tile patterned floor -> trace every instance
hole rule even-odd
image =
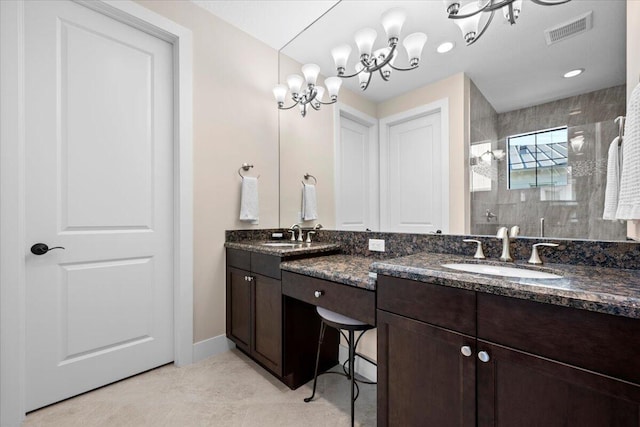
[[[348,379],[337,375],[324,375],[319,378],[316,399],[308,404],[302,401],[311,394],[311,383],[292,391],[239,351],[233,350],[182,368],[168,365],[33,412],[26,417],[23,427],[122,426],[184,427],[195,426],[283,427],[288,426],[350,426]],[[374,385],[360,385],[361,394],[356,403],[356,426],[376,426],[376,389]]]

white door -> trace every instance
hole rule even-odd
[[[446,233],[448,202],[444,188],[448,183],[448,167],[442,162],[442,150],[448,150],[441,137],[441,112],[437,112],[412,118],[383,127],[383,131],[387,133],[387,157],[382,175],[385,182],[381,203],[383,226],[384,231],[415,233],[426,233],[441,230]]]
[[[28,411],[172,361],[173,357],[173,146],[172,46],[166,42],[71,1],[26,1],[25,11],[26,214],[27,249],[36,243],[65,247],[42,255],[26,254],[26,396]]]
[[[378,228],[376,210],[377,207],[377,187],[374,164],[375,158],[374,153],[378,149],[376,141],[370,141],[370,127],[341,115],[340,120],[340,137],[337,148],[336,204],[337,212],[336,218],[337,230],[364,231],[368,228],[374,230]]]

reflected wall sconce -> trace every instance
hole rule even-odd
[[[497,150],[488,150],[477,157],[481,160],[486,163],[491,163],[492,160],[496,160],[499,161],[503,160],[506,156],[506,154],[504,150],[500,149],[495,149]]]
[[[466,44],[471,45],[483,35],[493,19],[494,13],[501,8],[505,18],[511,25],[515,24],[522,10],[522,0],[481,0],[466,2],[463,0],[443,0],[446,7],[448,18],[453,19],[460,29]],[[535,4],[543,6],[552,6],[566,3],[572,0],[530,0]],[[480,24],[484,19],[484,23],[480,30]]]
[[[402,71],[413,70],[419,66],[422,51],[427,39],[426,34],[419,32],[410,34],[402,41],[407,53],[409,64],[408,68],[395,67],[395,62],[398,55],[398,46],[401,30],[406,18],[406,14],[401,8],[392,8],[381,15],[382,25],[386,33],[388,46],[373,51],[373,47],[377,34],[376,30],[369,28],[360,29],[354,36],[359,53],[359,61],[355,66],[355,73],[346,75],[347,62],[352,50],[351,46],[345,43],[331,50],[338,76],[342,78],[349,78],[358,76],[361,90],[367,90],[372,76],[377,70],[384,81],[388,81],[393,70]]]
[[[328,77],[324,82],[331,101],[326,102],[323,100],[325,92],[324,87],[315,84],[321,68],[315,64],[304,64],[301,69],[304,77],[296,74],[289,75],[287,78],[287,85],[279,84],[273,88],[273,93],[278,105],[279,110],[287,110],[299,106],[302,117],[305,117],[307,112],[307,106],[311,106],[315,110],[319,110],[322,105],[329,105],[337,102],[337,97],[342,81],[337,77]],[[289,91],[293,104],[287,107],[283,105]]]
[[[570,139],[570,145],[574,153],[578,155],[582,155],[582,149],[585,142],[585,140],[584,135],[579,134],[571,138]]]

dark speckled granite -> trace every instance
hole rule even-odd
[[[333,253],[339,251],[340,247],[338,244],[316,242],[308,243],[296,243],[294,247],[284,247],[263,245],[267,241],[249,241],[233,242],[226,242],[224,247],[260,253],[285,257],[311,254],[328,253]],[[289,243],[288,241],[284,241],[281,243]]]
[[[426,281],[442,285],[547,303],[634,318],[640,318],[640,271],[634,270],[586,267],[588,266],[548,264],[541,268],[495,262],[492,264],[512,266],[550,271],[561,275],[562,279],[522,279],[463,272],[442,267],[443,263],[461,262],[470,263],[479,263],[472,258],[446,254],[437,254],[421,253],[391,260],[374,262],[371,267],[376,273],[424,282]]]
[[[367,289],[371,290],[375,290],[375,278],[369,277],[369,272],[372,259],[370,258],[348,255],[331,255],[286,262],[281,263],[281,269],[288,271],[335,282]]]
[[[475,251],[475,244],[464,243],[462,239],[469,238],[482,240],[487,259],[498,259],[502,250],[501,240],[491,236],[476,236],[421,234],[369,232],[359,232],[328,230],[319,230],[313,241],[335,243],[340,245],[342,253],[379,259],[395,258],[421,252],[444,253],[463,255],[473,255]],[[640,269],[640,242],[574,240],[566,239],[545,239],[521,237],[512,240],[511,252],[514,259],[526,261],[530,257],[532,244],[543,242],[553,242],[561,244],[558,248],[544,248],[540,250],[540,255],[544,262],[613,268]],[[284,231],[283,230],[247,230],[227,231],[227,241],[258,240],[268,240],[272,231]],[[368,251],[368,238],[385,239],[386,252],[382,253]]]

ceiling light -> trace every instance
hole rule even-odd
[[[441,44],[436,49],[438,53],[445,53],[450,51],[454,48],[455,44],[454,42],[445,42]]]
[[[355,34],[355,41],[358,49],[359,61],[355,66],[355,74],[345,75],[348,59],[352,49],[349,45],[344,44],[335,48],[331,51],[335,64],[338,76],[342,78],[349,78],[358,76],[361,90],[366,90],[373,74],[377,71],[384,81],[388,81],[393,70],[406,71],[414,69],[418,67],[422,51],[427,39],[426,33],[414,33],[407,36],[402,43],[407,52],[409,68],[399,68],[394,65],[398,55],[397,49],[402,27],[406,19],[406,14],[401,8],[392,8],[381,15],[382,25],[385,31],[388,45],[379,49],[373,49],[377,33],[374,29],[366,28],[359,31]]]
[[[564,78],[570,78],[575,77],[581,74],[586,70],[582,69],[574,69],[564,74]]]
[[[471,45],[483,35],[494,17],[495,11],[501,9],[505,18],[511,25],[515,24],[522,10],[522,0],[482,0],[471,2],[462,6],[463,0],[443,0],[448,18],[453,19],[455,23],[459,26],[466,44]],[[568,2],[572,0],[532,0],[533,3],[544,6],[548,6],[559,5]],[[480,29],[480,22],[484,19],[484,23]]]

